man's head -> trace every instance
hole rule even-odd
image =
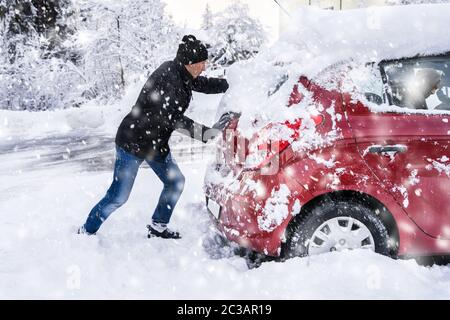
[[[206,61],[202,61],[202,62],[195,63],[193,64],[185,65],[185,67],[192,76],[194,79],[200,75],[206,68]]]
[[[177,53],[177,58],[180,62],[184,64],[189,73],[195,78],[201,74],[205,70],[206,62],[208,58],[208,53],[205,45],[203,44],[192,35],[185,35],[182,39],[182,41],[179,45]]]

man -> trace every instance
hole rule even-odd
[[[199,76],[204,71],[208,55],[206,47],[191,34],[183,37],[174,60],[165,62],[150,76],[143,88],[132,110],[123,120],[119,127],[116,137],[116,157],[113,181],[105,196],[91,211],[84,225],[79,229],[79,233],[94,234],[109,215],[126,202],[129,196],[140,165],[144,160],[150,166],[164,185],[156,208],[153,214],[151,224],[147,226],[148,230],[148,237],[180,238],[180,233],[171,230],[167,227],[176,204],[183,190],[185,179],[178,166],[172,158],[168,142],[173,130],[179,130],[193,138],[206,142],[208,137],[213,138],[232,119],[232,114],[226,114],[213,127],[216,131],[211,133],[210,128],[195,122],[184,115],[192,97],[192,90],[209,94],[225,92],[228,88],[228,84],[225,79],[207,78]]]

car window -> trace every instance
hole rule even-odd
[[[352,92],[356,99],[364,98],[370,102],[380,105],[384,102],[383,91],[383,83],[378,65],[374,63],[368,63],[364,65],[353,65],[350,69],[345,78],[343,85],[343,91],[348,92]]]
[[[350,63],[351,62],[345,61],[344,62],[340,62],[329,66],[321,71],[315,76],[312,79],[313,82],[319,86],[327,90],[336,90],[341,87],[343,82],[345,82],[345,78],[351,68]]]
[[[416,58],[384,63],[382,67],[385,75],[385,80],[391,104],[407,109],[422,110],[450,110],[450,56],[442,56],[438,57]]]
[[[269,97],[276,93],[286,82],[289,78],[288,74],[283,74],[278,76],[273,86],[268,90],[267,94]]]

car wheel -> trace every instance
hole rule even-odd
[[[289,236],[283,251],[283,257],[288,258],[299,256],[315,255],[328,252],[352,249],[368,249],[384,255],[390,255],[389,238],[389,233],[387,229],[380,218],[369,208],[360,203],[348,201],[333,200],[324,202],[309,210],[292,222],[287,231]]]

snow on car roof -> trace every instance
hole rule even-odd
[[[450,25],[450,4],[423,4],[421,5],[391,6],[339,11],[335,11],[315,9],[301,9],[294,13],[292,21],[299,21],[297,25],[293,23],[290,29],[280,37],[279,43],[287,42],[298,47],[295,51],[305,53],[309,59],[323,59],[325,66],[343,60],[351,58],[367,62],[372,61],[377,62],[381,60],[432,54],[450,51],[450,38],[448,32]]]
[[[447,33],[450,28],[450,4],[422,4],[420,5],[391,6],[339,11],[322,10],[315,8],[301,8],[292,15],[290,27],[274,45],[261,51],[253,60],[238,63],[229,68],[228,75],[230,88],[222,100],[217,116],[229,110],[242,112],[239,128],[244,135],[249,136],[269,122],[298,118],[304,110],[300,108],[287,108],[286,103],[293,87],[301,74],[312,78],[329,66],[339,62],[349,60],[364,62],[378,62],[384,60],[423,55],[438,54],[450,51],[450,38]]]

